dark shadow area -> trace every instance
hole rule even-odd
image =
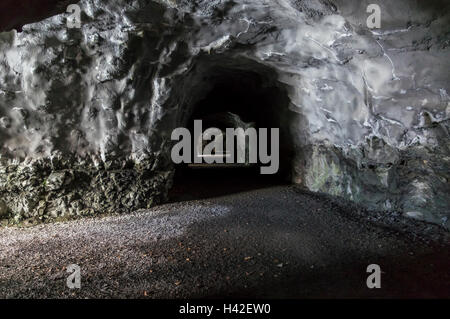
[[[278,175],[259,175],[259,168],[254,167],[248,168],[239,167],[231,168],[208,168],[196,169],[185,166],[177,168],[174,180],[174,185],[170,191],[169,196],[169,202],[177,202],[200,199],[205,199],[249,191],[279,185],[287,184],[288,182],[284,180]]]
[[[363,218],[346,218],[354,213],[350,209],[335,203],[328,203],[315,196],[297,191],[284,198],[282,188],[252,192],[254,196],[234,195],[230,198],[212,199],[212,203],[231,204],[233,208],[228,215],[190,225],[184,235],[183,240],[179,238],[158,242],[156,246],[143,245],[135,248],[143,252],[151,250],[154,258],[164,255],[168,247],[175,247],[174,260],[185,260],[189,257],[189,262],[178,263],[171,268],[171,274],[192,273],[196,275],[184,277],[197,283],[190,282],[185,291],[190,298],[208,298],[212,299],[233,298],[282,298],[286,299],[309,298],[446,298],[448,294],[448,268],[450,262],[448,244],[431,241],[425,244],[423,240],[409,232],[401,233],[389,228],[380,228]],[[369,289],[366,283],[369,275],[366,271],[368,264],[378,263],[382,270],[381,289]],[[154,267],[155,278],[164,272],[164,265]],[[186,242],[195,253],[179,245]],[[204,238],[213,238],[219,245],[214,245]],[[408,221],[409,227],[416,228],[415,222]],[[439,227],[434,228],[439,233]]]
[[[73,0],[0,0],[0,31],[8,31],[14,29],[20,32],[23,26],[27,24],[38,22],[54,15],[66,12],[66,9],[69,4],[75,4],[79,1]]]
[[[194,136],[194,120],[202,120],[202,131],[212,127],[218,128],[223,132],[228,128],[244,128],[253,127],[258,133],[260,128],[267,128],[269,133],[268,144],[269,149],[268,154],[272,154],[272,147],[270,143],[270,128],[279,128],[280,132],[279,145],[279,169],[277,173],[272,175],[261,175],[260,166],[269,166],[268,164],[258,163],[243,165],[226,164],[222,165],[212,164],[190,165],[182,164],[177,166],[173,187],[169,194],[169,201],[178,201],[208,198],[283,184],[287,184],[290,179],[291,164],[293,152],[288,122],[291,118],[288,111],[289,100],[285,91],[277,85],[276,81],[266,74],[239,69],[225,68],[213,68],[210,76],[206,76],[208,82],[213,83],[212,88],[205,95],[193,108],[187,126],[191,132],[193,146],[195,145]],[[259,159],[259,132],[258,134],[258,161]],[[247,137],[246,142],[250,141]]]

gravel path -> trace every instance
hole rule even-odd
[[[23,228],[0,228],[0,298],[26,297],[87,298],[136,297],[141,298],[236,297],[293,297],[450,297],[450,234],[437,227],[414,221],[391,218],[381,218],[358,211],[352,206],[345,208],[325,198],[300,191],[293,186],[275,186],[267,188],[207,199],[168,204],[129,215],[95,218]],[[374,263],[380,265],[382,270],[382,289],[368,289],[366,285],[366,266]],[[66,285],[66,266],[77,263],[81,268],[81,289],[69,289]]]

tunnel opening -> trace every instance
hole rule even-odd
[[[268,132],[268,154],[273,154],[276,148],[279,150],[279,164],[278,171],[274,174],[261,174],[261,167],[270,165],[261,163],[258,155],[258,163],[248,163],[249,157],[249,150],[245,149],[245,163],[223,164],[177,164],[173,185],[169,193],[169,201],[178,201],[208,198],[290,183],[291,163],[293,155],[293,146],[289,126],[294,117],[288,107],[289,99],[285,90],[276,80],[275,74],[239,68],[214,68],[208,76],[204,76],[202,83],[208,88],[203,96],[196,101],[187,117],[186,126],[191,132],[193,146],[195,145],[194,128],[194,120],[202,120],[203,130],[214,127],[225,133],[226,128],[254,128],[258,134],[258,153],[260,146],[260,128],[266,128]],[[279,146],[271,145],[271,128],[279,128]],[[214,156],[230,156],[228,151]],[[234,141],[234,152],[237,152],[237,137]],[[248,135],[245,140],[247,146],[250,141]],[[194,154],[197,150],[193,147]]]

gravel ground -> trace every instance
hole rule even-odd
[[[439,227],[412,220],[366,213],[354,207],[302,191],[293,186],[274,186],[265,188],[212,198],[171,203],[129,215],[95,218],[35,226],[30,228],[0,228],[0,298],[175,298],[258,297],[286,298],[397,297],[450,297],[450,246],[449,233]],[[373,263],[381,265],[382,273],[380,289],[368,289],[366,285],[366,267]],[[81,268],[81,289],[69,289],[66,285],[66,266],[77,263]]]

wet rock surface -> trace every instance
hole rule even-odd
[[[102,218],[92,218],[62,223],[55,223],[20,229],[11,227],[0,229],[0,297],[5,298],[95,298],[115,298],[120,297],[153,298],[248,297],[292,298],[380,297],[447,298],[449,289],[450,241],[448,232],[436,225],[390,215],[378,216],[367,212],[359,207],[327,200],[292,186],[276,186],[252,191],[201,200],[167,204],[128,215]],[[369,264],[378,264],[382,268],[381,289],[368,289],[366,285],[367,274],[366,269]],[[67,267],[76,263],[81,269],[81,289],[72,290],[66,287]]]
[[[380,1],[382,29],[371,30],[366,27],[368,1],[252,1],[248,0],[218,1],[83,0],[79,2],[82,12],[80,29],[67,29],[67,14],[58,15],[37,23],[24,26],[22,32],[11,31],[0,34],[0,197],[7,206],[9,218],[19,220],[34,218],[49,219],[62,214],[81,215],[105,211],[129,211],[163,201],[171,185],[170,134],[174,128],[186,125],[197,103],[225,77],[238,78],[243,74],[253,73],[261,77],[263,86],[276,86],[286,97],[273,100],[273,112],[280,114],[278,126],[285,128],[283,143],[291,146],[295,153],[292,169],[292,180],[313,191],[323,192],[355,201],[374,209],[391,211],[433,222],[448,227],[450,210],[449,193],[449,117],[450,107],[448,70],[450,13],[448,1]],[[55,157],[64,163],[60,168],[53,164]]]

